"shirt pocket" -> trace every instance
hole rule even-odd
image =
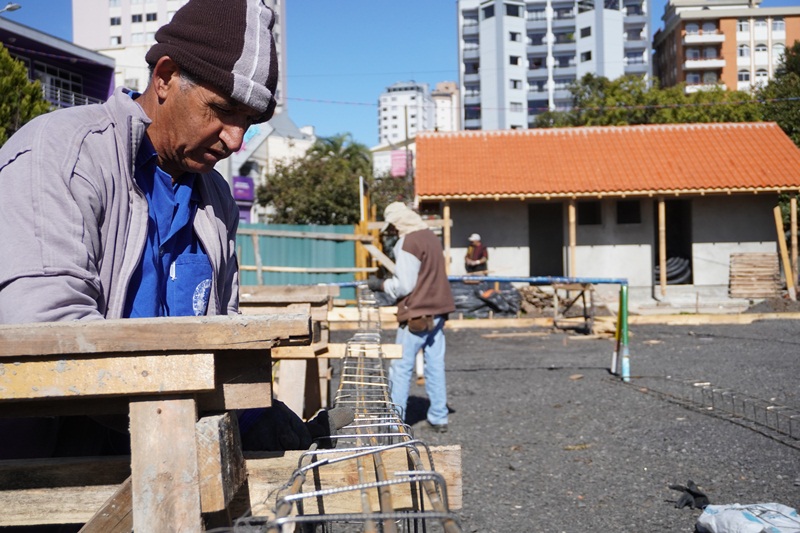
[[[212,282],[212,268],[207,256],[203,254],[182,254],[171,265],[167,284],[166,297],[169,316],[201,316],[206,314],[209,300]]]

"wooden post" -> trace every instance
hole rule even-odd
[[[446,273],[449,275],[451,270],[451,253],[450,255],[451,239],[450,206],[446,200],[443,206],[443,219],[444,223],[443,232],[443,239],[445,258]]]
[[[577,268],[576,267],[576,243],[577,239],[576,234],[576,202],[574,198],[569,201],[568,208],[569,240],[569,260],[568,271],[570,277],[576,277]]]
[[[782,213],[780,207],[776,206],[773,211],[775,219],[778,242],[787,288],[791,300],[796,301],[795,285],[792,273],[792,269],[790,264],[783,225]]]
[[[260,252],[259,235],[253,233],[251,236],[256,267],[257,281],[257,285],[263,285],[263,277],[262,270],[263,266]]]
[[[798,247],[797,224],[797,197],[793,195],[790,199],[790,229],[791,251],[791,263],[793,280],[797,282],[798,276]]]
[[[133,512],[133,524],[136,531],[163,531],[166,524],[173,531],[199,532],[203,530],[201,515],[201,503],[197,447],[195,429],[197,414],[195,400],[188,399],[132,402],[130,408],[131,457]]]
[[[664,197],[658,197],[658,241],[659,273],[659,280],[661,296],[666,297],[667,276],[666,259],[666,211]]]

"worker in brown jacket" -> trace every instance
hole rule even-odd
[[[399,324],[396,340],[403,348],[402,358],[393,362],[389,373],[392,402],[402,410],[401,414],[405,419],[409,389],[417,352],[423,349],[425,385],[430,404],[427,414],[427,423],[438,432],[447,432],[448,414],[444,358],[446,345],[443,330],[448,314],[456,309],[446,272],[442,246],[438,239],[419,215],[401,202],[395,202],[386,207],[384,214],[384,232],[392,225],[396,228],[399,238],[394,247],[396,266],[395,274],[389,279],[370,278],[368,282],[370,289],[383,291],[393,300],[397,302],[397,319]]]

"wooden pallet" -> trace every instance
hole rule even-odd
[[[770,298],[779,296],[781,283],[780,271],[777,253],[732,253],[730,257],[730,269],[729,296],[733,298]]]

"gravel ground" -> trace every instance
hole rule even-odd
[[[667,486],[694,480],[714,504],[776,502],[800,509],[800,424],[790,439],[708,410],[694,409],[681,404],[683,380],[701,380],[731,390],[734,396],[761,399],[800,410],[800,369],[798,323],[790,320],[768,320],[748,325],[684,326],[633,326],[631,333],[631,382],[626,384],[608,372],[614,345],[612,340],[576,336],[544,329],[448,329],[447,373],[451,430],[445,434],[432,433],[424,423],[425,388],[412,384],[409,414],[417,436],[430,444],[460,444],[462,448],[463,508],[460,513],[464,532],[692,532],[700,510],[674,507],[680,494]],[[385,342],[391,342],[394,331],[386,331]],[[348,332],[334,332],[334,336],[347,339]]]

